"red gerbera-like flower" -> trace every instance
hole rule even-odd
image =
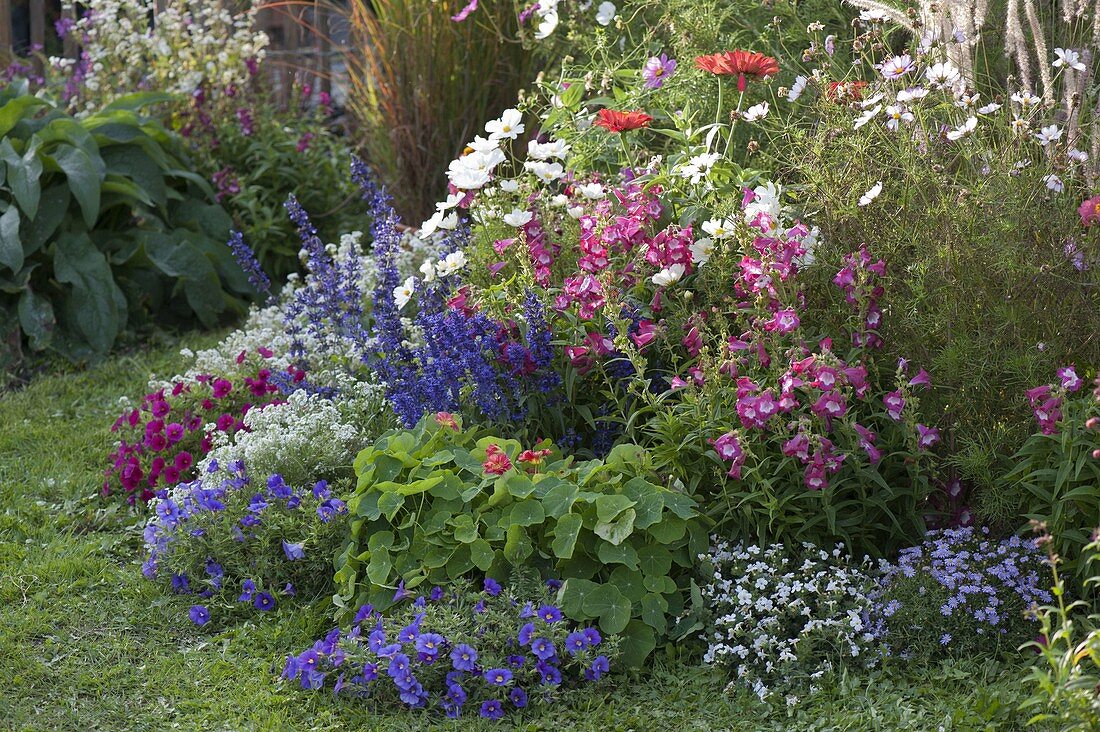
[[[744,91],[747,85],[747,78],[757,80],[776,75],[779,71],[779,66],[776,59],[758,52],[735,50],[709,55],[700,56],[695,59],[696,67],[700,69],[716,75],[738,75],[738,91]]]
[[[640,111],[623,112],[606,109],[600,109],[594,124],[603,127],[611,132],[616,133],[647,127],[652,120],[651,116]]]

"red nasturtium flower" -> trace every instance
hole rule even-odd
[[[447,428],[457,432],[459,428],[456,417],[451,413],[442,411],[435,414],[435,421],[442,427]]]
[[[738,90],[743,92],[746,88],[748,79],[760,80],[766,77],[776,75],[779,71],[779,66],[776,59],[758,52],[742,50],[734,50],[708,55],[699,56],[695,60],[696,67],[700,69],[719,76],[731,76],[736,75],[738,79]]]
[[[603,127],[611,132],[616,133],[647,127],[652,120],[651,116],[640,111],[634,111],[624,112],[606,109],[600,109],[594,124]]]
[[[511,469],[512,465],[506,453],[496,444],[490,444],[486,449],[486,459],[483,463],[483,469],[486,474],[495,475],[501,475]]]

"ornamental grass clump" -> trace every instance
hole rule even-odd
[[[874,587],[868,568],[852,562],[839,546],[830,553],[807,544],[794,552],[779,544],[763,547],[717,541],[709,554],[698,557],[707,572],[701,594],[710,611],[699,635],[708,645],[703,662],[732,670],[737,676],[731,685],[745,685],[763,700],[773,693],[809,683],[811,692],[831,672],[838,671],[846,664],[865,666],[875,661],[874,642],[867,620],[872,605],[867,593]]]
[[[427,595],[416,596],[401,583],[395,598],[400,604],[381,614],[368,604],[359,608],[349,629],[335,629],[302,653],[288,657],[282,676],[306,689],[332,688],[334,695],[367,699],[381,710],[394,705],[444,714],[448,718],[478,717],[498,721],[528,707],[539,708],[557,703],[568,689],[600,683],[618,657],[617,638],[603,636],[597,628],[569,622],[551,597],[561,584],[551,579],[540,592],[531,579],[505,589],[493,578],[485,578],[482,592],[460,582],[446,590],[436,585]]]
[[[250,608],[265,612],[274,609],[283,598],[300,594],[305,598],[315,598],[331,585],[331,558],[345,530],[343,521],[336,519],[346,513],[346,507],[323,479],[311,485],[290,484],[279,474],[250,473],[242,461],[222,466],[211,460],[203,475],[179,486],[155,502],[153,516],[144,531],[146,554],[141,571],[148,579],[163,582],[175,592],[195,599],[188,616],[196,625],[204,625],[214,617],[231,615],[238,610]]]
[[[987,655],[998,650],[1012,651],[1037,633],[1034,608],[1038,603],[1051,603],[1051,594],[1042,587],[1044,556],[1034,542],[1015,536],[999,540],[991,536],[989,528],[964,528],[931,531],[920,545],[903,550],[895,563],[882,562],[878,587],[874,592],[870,628],[888,655],[904,658],[930,658],[942,655]]]

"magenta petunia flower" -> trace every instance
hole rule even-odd
[[[651,89],[658,89],[663,85],[667,77],[671,76],[674,72],[677,66],[677,62],[673,59],[669,59],[665,53],[651,58],[646,63],[642,73],[645,86]]]

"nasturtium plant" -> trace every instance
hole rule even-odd
[[[478,573],[504,580],[516,568],[532,568],[563,582],[557,596],[563,612],[573,620],[597,622],[602,632],[621,635],[627,663],[639,664],[673,628],[670,619],[681,613],[690,594],[692,557],[707,549],[707,525],[690,496],[655,482],[647,453],[636,445],[618,445],[605,459],[575,462],[546,441],[526,450],[515,440],[501,438],[477,429],[463,429],[456,416],[443,413],[426,417],[412,430],[391,431],[360,453],[355,462],[357,489],[348,502],[352,537],[336,561],[337,605],[352,610],[366,603],[383,608],[394,601],[395,589],[447,584]]]
[[[239,307],[238,295],[250,292],[247,280],[225,245],[232,223],[206,182],[192,171],[180,138],[157,121],[141,114],[143,106],[166,100],[165,94],[144,93],[123,97],[101,111],[76,119],[46,100],[29,94],[25,83],[12,83],[0,91],[0,323],[6,324],[1,334],[34,350],[51,349],[71,359],[82,360],[104,355],[127,324],[143,318],[173,316],[213,326],[225,310]]]

